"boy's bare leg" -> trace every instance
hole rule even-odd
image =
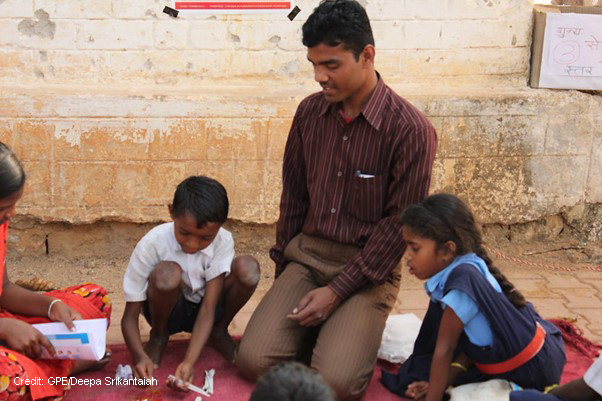
[[[145,351],[149,358],[157,365],[159,365],[166,345],[169,339],[168,324],[169,317],[174,307],[181,296],[182,286],[182,281],[181,279],[182,271],[179,265],[174,262],[160,262],[150,274],[147,292],[147,299],[148,305],[152,319],[152,326],[149,340],[145,346]]]
[[[247,255],[235,257],[232,263],[231,270],[231,274],[226,278],[222,296],[223,310],[220,320],[215,322],[209,340],[210,345],[217,349],[227,360],[233,362],[235,357],[236,349],[236,345],[228,332],[228,327],[234,317],[238,312],[247,302],[254,292],[258,284],[260,277],[260,270],[258,261],[254,257]]]

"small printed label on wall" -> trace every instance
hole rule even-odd
[[[177,1],[173,2],[175,10],[182,12],[193,13],[218,14],[246,14],[283,13],[289,13],[295,6],[294,1],[265,1],[237,0],[228,1],[220,0],[218,1]]]

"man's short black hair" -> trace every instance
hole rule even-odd
[[[314,11],[303,25],[302,29],[303,35],[303,43],[306,47],[311,48],[321,44],[334,47],[342,43],[346,48],[352,51],[356,60],[359,60],[359,57],[366,45],[374,45],[374,39],[369,19],[365,10],[357,1],[351,0],[325,0]]]
[[[319,373],[297,362],[285,362],[273,367],[259,379],[251,395],[249,401],[335,401],[332,391],[326,384]]]
[[[177,217],[189,212],[196,219],[198,228],[205,226],[208,222],[212,222],[222,224],[227,220],[228,215],[229,203],[226,190],[218,181],[205,176],[190,176],[179,184],[175,192],[172,205],[172,214]]]

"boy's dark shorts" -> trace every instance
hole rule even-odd
[[[194,327],[195,322],[199,312],[202,302],[198,303],[192,302],[181,296],[171,312],[168,322],[168,331],[170,335],[181,332],[187,332],[191,333]],[[142,309],[143,314],[148,323],[152,326],[152,318],[147,300],[143,302]],[[215,317],[214,322],[219,321],[222,314],[222,304],[221,299],[216,308]]]

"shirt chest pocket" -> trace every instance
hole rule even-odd
[[[352,181],[351,192],[347,209],[349,214],[362,221],[369,222],[378,222],[383,216],[383,212],[385,204],[386,184],[386,176],[382,174],[372,176],[369,174],[356,174]]]

